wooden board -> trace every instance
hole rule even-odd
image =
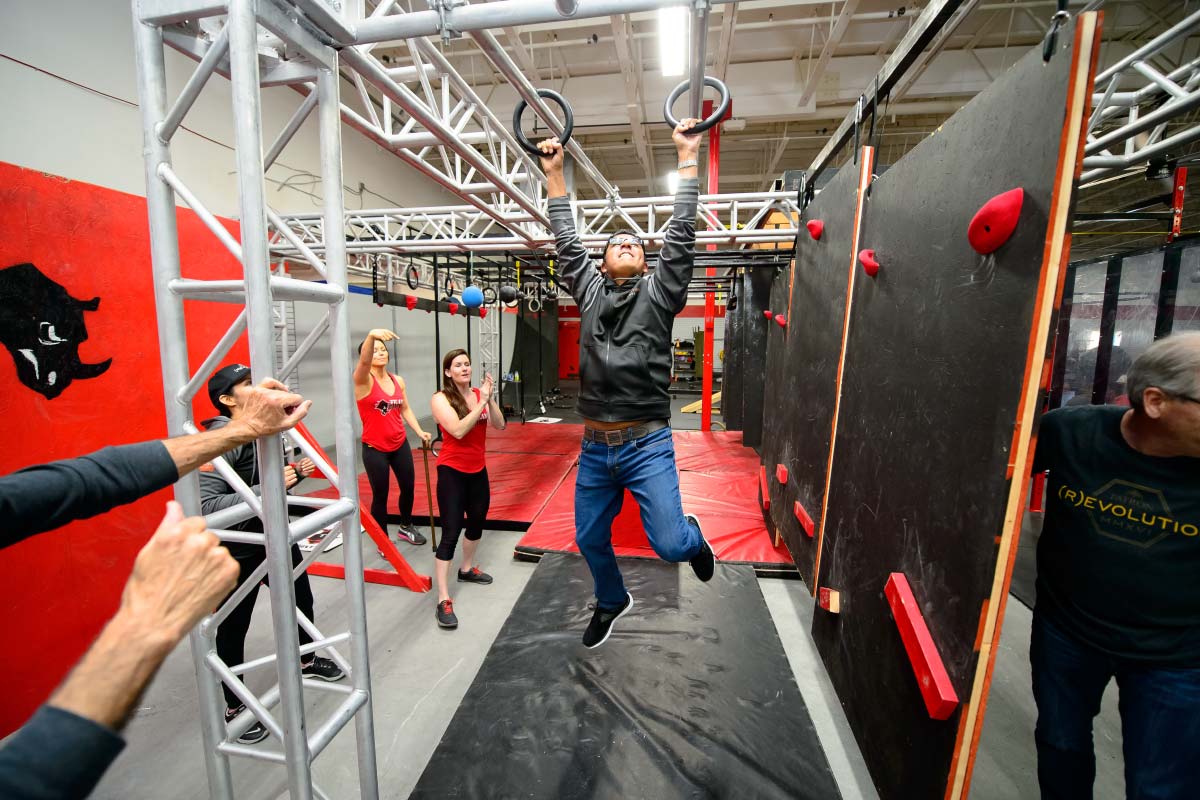
[[[788,482],[771,481],[772,518],[810,590],[814,585],[819,525],[823,506],[836,407],[838,377],[841,370],[844,321],[847,313],[847,291],[854,278],[854,247],[859,218],[858,199],[860,182],[870,175],[872,148],[864,148],[856,164],[843,165],[805,210],[804,221],[819,220],[825,225],[819,240],[814,240],[805,229],[797,241],[795,267],[785,289],[790,291],[787,333],[771,333],[784,344],[782,369],[772,371],[769,381],[778,384],[773,437],[777,444],[765,462],[768,475],[774,476],[778,465],[787,466]]]
[[[969,780],[1021,517],[1047,349],[1069,243],[1067,228],[1073,178],[1080,164],[1098,35],[1096,14],[1087,14],[1060,35],[1060,48],[1047,65],[1036,48],[873,183],[862,221],[861,248],[874,248],[882,270],[855,282],[841,391],[841,413],[829,478],[817,585],[840,592],[841,613],[815,612],[813,634],[882,799],[961,798]],[[883,592],[893,572],[904,573],[961,705],[944,721],[931,719]],[[1016,232],[996,253],[982,257],[969,246],[965,230],[974,213],[991,197],[1016,187],[1025,189],[1024,204]]]

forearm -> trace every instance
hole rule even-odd
[[[471,431],[479,420],[483,411],[487,406],[481,403],[466,416],[458,420],[456,424],[451,425],[449,431],[452,436],[457,439],[461,439]]]
[[[552,198],[548,204],[548,212],[555,241],[555,248],[558,259],[559,281],[572,295],[578,305],[583,308],[592,289],[599,285],[601,279],[593,265],[588,252],[580,240],[575,227],[571,204],[564,196]]]
[[[122,608],[104,628],[92,646],[48,701],[49,705],[65,710],[117,731],[123,728],[144,689],[183,633],[167,630],[153,620],[141,619],[135,610]]]
[[[181,476],[190,472],[237,447],[252,442],[255,438],[252,431],[235,420],[226,425],[201,433],[174,438],[163,441]]]
[[[405,421],[414,432],[420,436],[425,434],[412,410],[411,404],[406,404],[402,416]]]
[[[698,194],[698,182],[694,179],[681,179],[676,195],[672,218],[668,224],[659,256],[659,264],[653,277],[656,288],[655,297],[673,313],[677,313],[686,303],[688,286],[691,281],[695,256],[696,217]]]
[[[561,170],[553,170],[547,173],[547,198],[552,199],[558,197],[567,197],[567,190],[564,175]]]

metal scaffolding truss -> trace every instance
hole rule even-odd
[[[202,11],[226,14],[196,70],[173,103],[167,98],[164,47],[171,32],[163,27],[197,12],[196,2],[133,2],[151,246],[166,413],[171,436],[195,432],[192,401],[243,333],[248,336],[253,380],[287,376],[321,338],[328,337],[337,453],[336,469],[302,437],[291,438],[338,489],[337,499],[319,500],[287,496],[283,483],[284,443],[278,435],[257,440],[256,454],[261,493],[246,485],[222,457],[212,464],[242,499],[238,505],[207,516],[206,523],[223,541],[264,546],[266,559],[221,606],[189,635],[199,688],[201,725],[211,797],[233,798],[230,756],[286,766],[286,777],[278,788],[294,798],[327,797],[312,781],[311,763],[350,720],[355,724],[361,797],[378,797],[359,528],[350,330],[347,303],[347,257],[343,242],[333,242],[310,262],[326,282],[308,282],[271,272],[267,220],[276,216],[265,204],[265,171],[300,126],[294,123],[264,152],[260,88],[264,79],[274,80],[282,66],[260,68],[259,51],[265,33],[304,53],[304,62],[286,67],[306,74],[312,85],[296,119],[318,112],[324,212],[334,226],[343,220],[338,52],[299,19],[267,1],[230,0],[226,7],[204,2]],[[241,241],[225,229],[173,171],[170,142],[209,77],[222,69],[232,81]],[[293,567],[292,546],[323,528],[341,525],[345,555],[348,631],[327,634],[297,610],[293,582],[323,551],[319,547]],[[264,577],[269,578],[275,653],[240,664],[223,663],[215,649],[216,628]],[[175,199],[181,198],[243,266],[241,279],[197,280],[181,276]],[[184,300],[233,303],[244,307],[209,355],[192,372],[189,368]],[[319,303],[328,307],[315,332],[277,363],[275,336],[279,302]],[[299,666],[302,655],[323,652],[349,675],[343,685],[304,680]],[[310,721],[304,705],[304,689],[333,693],[339,701],[330,715]],[[194,473],[176,483],[176,495],[189,515],[200,514],[199,480]],[[276,746],[247,747],[236,740],[256,719],[268,729]],[[258,696],[241,679],[248,673],[273,668],[278,682]],[[226,724],[221,689],[224,682],[248,709]],[[263,533],[229,530],[234,524],[255,517],[262,519]],[[313,512],[291,523],[288,510],[299,505]],[[314,640],[301,648],[297,625]]]
[[[1200,57],[1183,62],[1182,55],[1189,37],[1200,31],[1200,11],[1196,11],[1101,72],[1095,82],[1094,110],[1090,119],[1081,185],[1087,185],[1137,167],[1179,155],[1182,149],[1200,139],[1200,124],[1192,115],[1200,106]]]
[[[351,253],[393,253],[402,255],[441,252],[499,252],[529,249],[553,249],[553,239],[547,227],[530,225],[521,237],[507,233],[504,225],[468,205],[346,211],[339,237]],[[763,192],[755,193],[703,195],[699,198],[697,244],[740,245],[793,242],[797,234],[800,209],[794,192]],[[614,229],[627,228],[637,232],[650,247],[660,246],[673,211],[673,197],[662,197],[577,201],[574,206],[576,228],[585,246],[598,252]],[[277,229],[271,250],[278,257],[303,258],[305,251],[318,254],[325,247],[324,218],[318,214],[292,214],[279,218],[286,227]],[[772,212],[780,212],[785,223],[763,228]],[[528,216],[512,216],[506,220],[511,226],[534,222]]]

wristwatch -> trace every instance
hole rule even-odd
[[[689,159],[689,160],[682,162],[677,165],[677,170],[682,170],[691,167],[697,167],[698,163],[696,159]]]

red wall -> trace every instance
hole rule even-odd
[[[98,309],[84,313],[89,339],[80,346],[81,361],[95,364],[112,357],[112,366],[97,378],[75,381],[52,401],[18,381],[10,352],[0,347],[0,475],[32,464],[80,455],[105,446],[166,436],[145,199],[0,163],[0,269],[29,261],[80,301],[100,297]],[[172,493],[166,490],[129,506],[31,538],[0,552],[0,632],[14,668],[0,707],[0,737],[19,726],[56,686],[114,612],[135,555],[153,531]],[[194,278],[240,278],[240,267],[190,211],[177,214],[184,276]],[[237,306],[212,303],[187,303],[190,364],[197,365],[236,316]],[[232,350],[230,361],[248,358],[244,339]],[[213,415],[206,397],[195,407],[199,419]],[[237,235],[236,223],[223,223]]]
[[[580,323],[577,319],[573,321],[560,321],[558,333],[559,365],[559,380],[572,380],[579,378]]]

